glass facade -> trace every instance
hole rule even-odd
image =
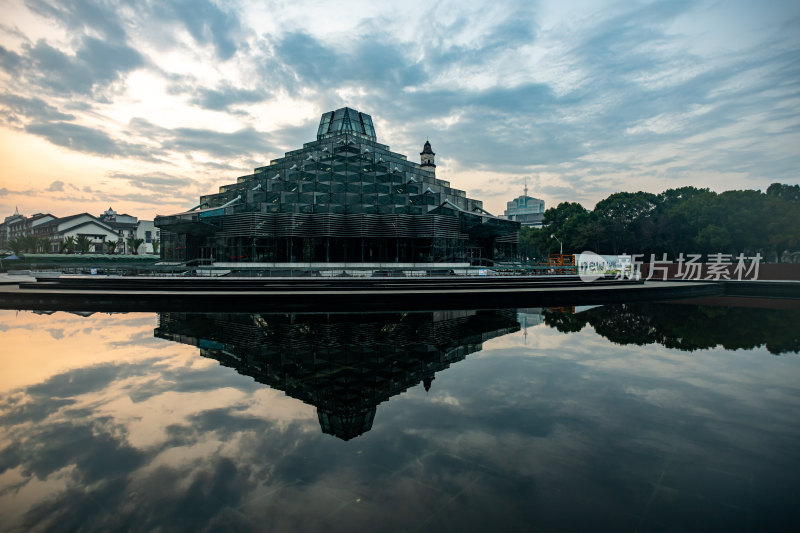
[[[401,262],[428,263],[451,262],[471,263],[509,258],[515,255],[519,224],[487,213],[479,200],[468,198],[465,192],[451,187],[449,182],[435,178],[434,168],[423,167],[377,142],[371,116],[347,107],[322,114],[315,141],[310,142],[231,184],[220,187],[219,193],[203,196],[196,210],[155,219],[161,230],[161,256],[167,260],[187,261],[197,259],[220,262]]]
[[[540,226],[543,224],[545,208],[545,201],[531,197],[526,194],[517,198],[507,203],[507,208],[504,213],[505,217],[511,220],[517,221],[526,226]]]

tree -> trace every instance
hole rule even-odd
[[[75,240],[73,236],[65,237],[61,243],[61,249],[62,253],[70,254],[74,252],[75,248]]]
[[[49,253],[50,251],[50,243],[51,245],[50,239],[46,238],[39,238],[38,241],[38,248],[40,252],[45,253]]]
[[[548,233],[546,233],[546,229],[527,227],[523,226],[520,230],[518,237],[518,250],[520,257],[523,261],[538,263],[545,262],[548,254],[548,249],[552,242]]]
[[[138,255],[138,248],[144,243],[144,239],[138,238],[130,237],[125,240],[132,254]]]
[[[657,204],[657,198],[655,194],[640,192],[633,193],[615,193],[598,203],[595,208],[594,213],[603,228],[610,245],[611,250],[615,254],[625,251],[633,252],[642,249],[642,243],[640,237],[647,218],[653,211]]]
[[[711,224],[700,230],[694,240],[696,245],[702,250],[708,252],[721,252],[729,249],[732,241],[729,231],[726,228]]]
[[[541,229],[538,235],[542,255],[546,256],[552,253],[558,253],[561,245],[550,235],[554,235],[564,243],[564,252],[573,253],[581,251],[588,247],[587,241],[591,240],[588,230],[591,225],[589,212],[579,203],[571,202],[563,202],[545,211],[543,223],[546,227]]]
[[[158,240],[154,239],[151,242],[153,248],[153,252],[154,254],[158,254],[159,253],[159,249],[160,243]]]
[[[8,241],[8,245],[15,255],[20,255],[24,248],[24,244],[20,238],[13,238]]]
[[[623,252],[658,256],[664,253],[674,259],[680,254],[710,254],[717,253],[754,255],[759,252],[762,257],[780,257],[782,251],[800,249],[800,185],[772,184],[766,193],[754,190],[735,190],[718,193],[693,187],[669,189],[657,195],[641,192],[634,193],[622,192],[612,194],[598,203],[591,213],[578,204],[565,202],[545,212],[543,229],[523,228],[519,235],[519,250],[522,257],[542,257],[558,251],[558,243],[549,236],[555,234],[564,244],[564,252],[571,253],[589,250],[602,254],[617,254]]]
[[[105,243],[107,250],[108,253],[113,255],[115,252],[118,242],[114,240],[110,240]]]
[[[88,253],[91,247],[92,243],[88,237],[84,235],[79,235],[75,243],[76,246],[80,253],[83,254]]]
[[[800,202],[800,185],[790,185],[774,183],[769,186],[766,192],[767,196],[776,197],[792,202]]]
[[[784,250],[800,250],[800,211],[795,200],[787,199],[783,196],[767,196],[765,207],[766,212],[770,213],[765,233],[767,237],[767,248],[775,251],[778,258]]]
[[[36,253],[38,248],[39,242],[38,238],[32,235],[28,235],[21,238],[23,245],[24,250],[32,253]]]

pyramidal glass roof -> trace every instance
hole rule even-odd
[[[321,118],[316,139],[320,140],[335,135],[346,133],[353,133],[367,138],[376,142],[376,136],[374,127],[371,116],[348,107],[345,107],[337,110],[324,113]]]

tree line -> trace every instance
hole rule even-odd
[[[581,331],[587,325],[592,327],[596,333],[619,345],[635,344],[639,345],[660,344],[668,348],[686,351],[704,350],[720,346],[729,350],[752,349],[763,346],[772,354],[800,353],[800,332],[796,326],[800,321],[800,309],[767,309],[700,306],[677,306],[652,302],[604,305],[576,314],[559,309],[544,310],[543,316],[545,324],[564,333]]]
[[[27,252],[34,253],[49,253],[51,250],[51,243],[50,239],[38,237],[31,235],[10,239],[7,246],[17,255]],[[77,238],[72,236],[65,237],[59,244],[59,249],[61,253],[71,254],[76,252],[83,254],[89,253],[93,245],[92,241],[86,235],[78,235]],[[133,255],[138,255],[138,250],[145,241],[143,238],[126,238],[126,243]],[[107,254],[114,254],[118,245],[118,241],[108,241],[104,243]],[[153,247],[154,253],[158,254],[159,241],[153,239],[151,242]]]
[[[578,253],[588,250],[601,254],[655,254],[659,259],[664,252],[672,259],[682,253],[722,253],[754,255],[758,253],[768,260],[774,260],[787,250],[800,251],[800,186],[774,183],[764,192],[756,190],[735,190],[719,193],[695,187],[669,189],[659,194],[622,192],[612,194],[598,203],[592,212],[575,202],[565,202],[546,210],[542,228],[522,227],[519,238],[519,253],[525,260],[540,261],[559,250],[559,243],[552,235],[563,243],[565,253]]]

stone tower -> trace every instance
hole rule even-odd
[[[434,160],[435,158],[435,154],[432,150],[430,142],[427,139],[424,145],[423,150],[420,154],[421,164],[422,168],[430,171],[435,174],[435,170],[436,166]]]

